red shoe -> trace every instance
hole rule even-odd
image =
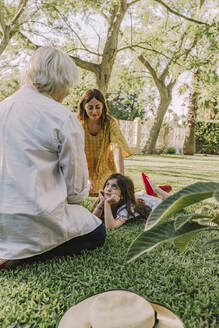
[[[168,193],[171,192],[172,188],[171,185],[160,185],[159,188],[161,188],[163,190]]]
[[[154,192],[148,180],[149,179],[147,175],[143,172],[142,173],[142,178],[145,186],[145,190],[147,194],[155,197],[157,197],[159,196],[155,193]],[[172,189],[171,185],[160,185],[159,188],[160,188],[166,192],[169,193]]]
[[[157,197],[157,196],[156,192],[155,194],[148,180],[149,179],[147,175],[143,172],[140,174],[142,174],[142,178],[145,186],[145,190],[147,194],[152,196]]]

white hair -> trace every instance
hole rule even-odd
[[[78,70],[73,60],[66,54],[60,50],[53,47],[48,46],[44,46],[36,50],[30,59],[28,64],[26,66],[23,77],[23,82],[36,88],[39,92],[48,94],[52,94],[56,92],[65,92],[71,88],[78,80]]]

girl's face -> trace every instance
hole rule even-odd
[[[119,186],[118,187],[117,179],[111,179],[109,180],[108,180],[105,186],[104,191],[104,195],[105,199],[110,198],[113,196],[111,195],[116,195],[121,198],[121,190]]]
[[[91,100],[84,105],[85,110],[87,114],[88,118],[89,119],[93,121],[97,121],[101,118],[103,107],[103,106],[102,102],[101,102],[95,98],[92,98]]]

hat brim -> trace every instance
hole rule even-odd
[[[67,310],[57,324],[56,328],[90,328],[89,317],[89,310],[90,306],[96,297],[109,291],[123,291],[133,293],[139,296],[145,298],[139,294],[129,290],[117,289],[113,289],[115,290],[110,290],[99,293],[89,297],[81,301]],[[164,305],[153,302],[146,299],[151,305],[156,312],[158,321],[156,328],[185,328],[184,324],[178,316],[171,310]]]

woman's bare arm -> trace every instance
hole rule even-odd
[[[115,148],[113,152],[114,156],[114,159],[117,173],[124,174],[124,159],[122,155],[122,151],[121,148]]]

